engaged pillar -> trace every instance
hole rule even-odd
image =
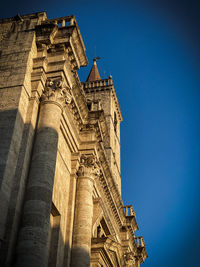
[[[18,240],[17,249],[16,266],[25,267],[44,267],[47,265],[48,257],[48,240],[52,199],[52,195],[55,171],[57,154],[57,150],[60,122],[62,110],[65,103],[70,101],[68,92],[62,86],[62,82],[61,78],[56,80],[48,80],[45,90],[41,98],[40,110],[37,130],[36,135],[31,162],[30,170],[25,194],[24,207],[22,218],[22,223]]]
[[[77,187],[76,196],[75,213],[73,235],[73,239],[71,261],[71,267],[90,267],[90,254],[91,246],[92,228],[93,206],[93,201],[92,197],[94,180],[95,176],[99,174],[99,170],[97,165],[96,160],[94,155],[82,155],[81,160],[80,167],[78,173]]]

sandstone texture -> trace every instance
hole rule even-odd
[[[96,59],[86,82],[81,83],[77,73],[79,68],[88,64],[84,45],[77,22],[74,16],[68,16],[49,20],[45,12],[37,13],[0,20],[0,213],[0,266],[35,267],[89,267],[130,266],[137,267],[144,262],[147,256],[143,237],[136,237],[135,232],[138,228],[135,213],[132,205],[124,206],[121,197],[120,144],[120,125],[122,117],[112,78],[101,79],[97,68]]]

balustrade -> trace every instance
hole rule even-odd
[[[53,23],[57,25],[59,26],[57,27],[62,27],[71,26],[75,24],[75,20],[74,16],[68,16],[64,17],[58,18],[56,20],[54,19],[50,19],[49,18],[48,23]]]
[[[137,247],[145,247],[145,243],[143,237],[141,236],[137,237],[135,237],[135,240]]]
[[[111,86],[113,83],[112,78],[110,77],[107,79],[100,80],[89,82],[84,82],[83,85],[84,89],[93,88],[100,88],[108,86]]]
[[[125,216],[135,216],[135,212],[132,205],[125,205],[127,206],[123,206],[124,210]]]

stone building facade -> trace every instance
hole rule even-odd
[[[71,16],[53,19],[48,19],[45,12],[31,14],[7,19],[0,20],[0,167],[0,266],[37,267],[51,267],[116,266],[140,266],[147,256],[143,238],[134,236],[138,227],[133,206],[124,206],[121,197],[120,152],[120,123],[122,119],[121,112],[111,76],[107,79],[101,79],[94,58],[94,64],[86,82],[81,83],[77,71],[80,67],[88,64],[82,39],[75,17]]]

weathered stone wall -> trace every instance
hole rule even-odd
[[[0,167],[0,208],[4,216],[1,216],[0,223],[0,238],[2,241],[1,260],[8,262],[11,261],[12,248],[15,242],[18,222],[22,204],[25,183],[32,146],[33,134],[36,122],[38,105],[29,100],[31,96],[31,75],[33,64],[33,59],[36,55],[35,35],[32,29],[38,20],[37,16],[32,20],[28,19],[22,20],[6,20],[0,21],[1,36],[0,49],[1,56],[0,59],[0,113],[0,130],[1,134],[0,153],[1,162]],[[5,251],[8,252],[7,256]],[[7,230],[5,227],[7,224]]]
[[[132,256],[137,257],[142,261],[146,254],[139,255],[133,236],[137,226],[134,214],[124,214],[124,209],[120,194],[121,188],[120,163],[120,123],[121,117],[111,77],[105,83],[109,86],[95,92],[85,94],[76,71],[79,67],[87,64],[84,45],[74,16],[65,17],[48,20],[45,13],[42,12],[0,21],[0,138],[0,210],[4,216],[0,216],[0,265],[8,267],[13,266],[25,267],[84,266],[125,266],[124,253],[130,252]],[[94,101],[94,110],[90,111],[87,106],[87,98]]]

